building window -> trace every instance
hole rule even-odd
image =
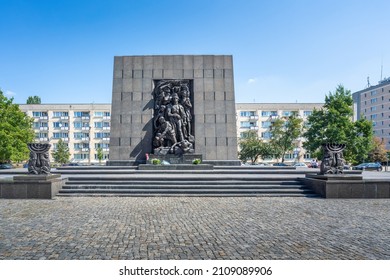
[[[94,116],[97,117],[103,117],[103,112],[94,112]]]
[[[253,111],[241,111],[240,114],[241,117],[246,117],[255,116],[255,112]]]
[[[271,122],[269,121],[263,121],[262,124],[262,128],[269,128],[271,126]]]
[[[108,149],[109,147],[109,143],[95,143],[95,149],[101,148],[104,149]]]
[[[257,122],[253,122],[243,121],[245,122],[240,122],[240,127],[243,128],[248,128],[257,126]]]
[[[68,112],[53,112],[53,117],[68,117]]]
[[[95,134],[95,138],[99,139],[104,138],[108,138],[110,137],[110,133],[108,133],[96,132]]]
[[[76,160],[80,160],[89,159],[89,154],[85,154],[84,153],[80,154],[74,154],[74,159]]]
[[[108,160],[109,158],[109,154],[103,154],[103,160]],[[99,160],[98,157],[98,156],[96,153],[94,156],[95,160]]]
[[[102,128],[103,126],[103,122],[94,122],[94,127],[97,128]]]
[[[53,132],[53,138],[55,139],[64,138],[68,138],[68,133],[64,133],[60,132],[57,133],[56,131],[54,134]]]
[[[46,112],[33,112],[33,117],[47,117],[48,115],[48,113]]]
[[[80,122],[74,122],[74,128],[81,128],[82,127],[82,123]]]
[[[371,92],[371,96],[373,96],[377,94],[377,92],[378,91],[374,90],[372,91]]]
[[[278,116],[278,115],[277,111],[262,111],[262,117],[271,117]]]
[[[378,98],[372,98],[371,100],[371,104],[376,103],[378,100]]]
[[[89,118],[90,115],[89,112],[83,111],[75,111],[74,113],[74,117],[79,117],[77,118],[81,117],[85,117]]]
[[[270,139],[271,137],[271,132],[262,132],[261,135],[262,138],[265,139]]]
[[[305,117],[307,117],[311,115],[312,113],[312,111],[304,111],[303,113]]]

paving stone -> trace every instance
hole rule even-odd
[[[135,259],[142,260],[151,259],[162,260],[185,259],[292,259],[390,259],[390,200],[355,199],[351,200],[329,200],[314,198],[285,198],[227,197],[223,198],[197,197],[79,197],[69,198],[62,197],[52,200],[0,200],[0,259],[58,259],[62,260],[81,259]]]

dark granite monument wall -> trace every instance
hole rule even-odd
[[[154,108],[153,91],[156,80],[175,80],[182,79],[191,80],[193,87],[193,103],[195,147],[195,153],[203,155],[203,160],[237,160],[237,143],[234,88],[232,55],[170,55],[168,56],[120,56],[114,58],[114,78],[113,83],[110,152],[110,161],[124,161],[129,160],[144,161],[146,153],[152,153],[153,123]]]

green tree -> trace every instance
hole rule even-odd
[[[271,143],[264,142],[258,139],[257,133],[254,131],[250,131],[246,132],[246,137],[239,142],[240,148],[239,155],[239,159],[244,162],[245,162],[249,159],[251,160],[252,164],[256,162],[259,158],[265,159],[271,157],[273,154],[272,148],[270,144]]]
[[[29,96],[27,100],[26,104],[41,104],[41,98],[38,96]]]
[[[287,117],[278,118],[271,124],[270,129],[271,135],[270,142],[274,148],[274,154],[276,158],[281,158],[284,163],[284,157],[286,153],[292,151],[296,147],[296,143],[298,139],[302,134],[303,120],[299,117],[297,113],[293,113],[291,116]]]
[[[373,140],[373,145],[371,150],[369,153],[369,161],[374,162],[378,162],[383,163],[381,162],[386,162],[388,158],[387,157],[387,152],[384,141],[383,141],[378,137],[374,137]]]
[[[70,152],[69,154],[69,149],[66,143],[63,142],[62,139],[60,139],[57,144],[57,148],[52,154],[54,161],[61,164],[65,164],[69,162]]]
[[[33,120],[20,110],[19,106],[13,103],[13,98],[7,98],[0,89],[0,162],[20,162],[29,158],[29,151],[27,144],[32,142],[34,138],[34,132],[32,129],[32,124]]]
[[[366,159],[371,148],[373,135],[372,122],[366,120],[362,118],[355,122],[353,120],[353,100],[350,90],[346,90],[342,85],[339,85],[334,93],[330,93],[325,99],[325,105],[319,110],[314,109],[312,114],[308,118],[308,126],[304,136],[306,140],[304,144],[304,148],[318,158],[322,158],[322,152],[321,148],[323,143],[334,143],[347,144],[343,153],[346,161],[355,164]]]
[[[103,153],[103,149],[100,147],[98,147],[96,151],[97,151],[97,157],[99,161],[99,165],[103,159],[104,155]]]

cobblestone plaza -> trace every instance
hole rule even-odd
[[[374,199],[333,200],[316,198],[240,197],[86,197],[65,198],[59,197],[53,200],[0,200],[0,259],[58,259],[63,260],[78,259],[170,260],[174,259],[187,260],[195,259],[228,260],[266,259],[311,260],[341,259],[360,260],[379,259],[390,260],[390,200]]]

